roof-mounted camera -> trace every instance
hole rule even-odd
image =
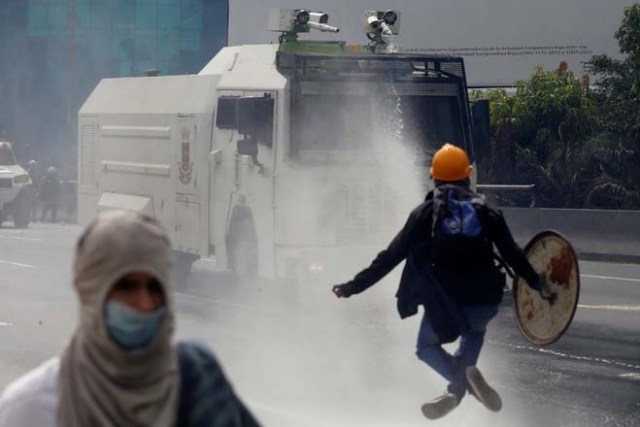
[[[381,11],[375,10],[369,10],[365,12],[365,33],[368,39],[373,43],[375,48],[379,50],[382,49],[389,44],[389,38],[399,34],[400,24],[400,12],[392,10]]]
[[[287,41],[296,41],[299,33],[307,33],[312,29],[324,32],[339,32],[339,28],[328,25],[329,15],[325,13],[310,11],[303,9],[271,9],[270,14],[269,30],[282,33],[280,37],[280,43]]]

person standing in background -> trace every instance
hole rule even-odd
[[[55,167],[49,167],[40,184],[37,198],[42,201],[43,206],[41,216],[41,222],[45,221],[48,212],[51,212],[52,222],[57,222],[57,215],[61,189],[61,184],[57,174],[57,171]]]

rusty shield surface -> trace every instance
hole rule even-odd
[[[541,232],[532,238],[525,248],[526,255],[533,268],[539,273],[546,273],[547,287],[545,294],[555,295],[553,302],[543,299],[539,292],[531,289],[523,278],[515,277],[513,284],[514,307],[517,321],[520,331],[527,340],[536,345],[543,346],[548,345],[558,340],[568,328],[572,320],[578,304],[580,285],[579,269],[576,254],[568,240],[558,233],[550,230]]]

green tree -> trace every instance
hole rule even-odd
[[[580,185],[583,189],[585,205],[590,206],[609,208],[640,209],[640,3],[625,9],[623,21],[615,36],[618,41],[621,52],[627,55],[623,60],[617,60],[604,55],[594,56],[585,68],[598,79],[593,95],[596,106],[596,114],[600,124],[600,131],[596,138],[579,178]]]
[[[537,67],[528,79],[517,83],[515,94],[510,95],[504,90],[493,91],[486,95],[490,102],[493,139],[493,154],[491,164],[480,166],[489,168],[489,181],[496,183],[536,183],[541,204],[545,206],[572,206],[577,202],[573,181],[576,172],[577,158],[581,156],[583,144],[595,130],[596,124],[593,102],[581,79],[575,78],[564,62],[556,71],[546,71],[541,67]]]
[[[635,5],[625,8],[623,21],[615,36],[618,41],[621,53],[628,55],[628,61],[633,79],[633,91],[636,95],[640,95],[640,3]]]
[[[517,83],[515,95],[501,90],[479,95],[489,99],[491,106],[491,123],[493,135],[491,160],[479,167],[488,170],[484,180],[495,183],[536,183],[540,205],[544,206],[640,209],[640,3],[624,9],[624,17],[615,35],[624,58],[620,60],[603,55],[593,57],[584,69],[597,78],[595,87],[590,88],[588,74],[579,79],[569,72],[564,62],[557,71],[546,71],[537,67],[528,79]]]

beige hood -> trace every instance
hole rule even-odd
[[[78,241],[74,270],[74,284],[80,300],[80,320],[69,345],[62,356],[60,376],[60,401],[58,409],[58,425],[62,427],[111,426],[174,426],[176,418],[179,390],[179,376],[176,356],[171,344],[174,322],[173,294],[170,281],[170,243],[159,223],[132,212],[117,211],[105,214],[92,223]],[[103,308],[106,296],[114,284],[125,275],[134,272],[145,272],[156,278],[164,290],[168,312],[157,335],[148,347],[130,352],[123,351],[109,337],[104,324]]]

